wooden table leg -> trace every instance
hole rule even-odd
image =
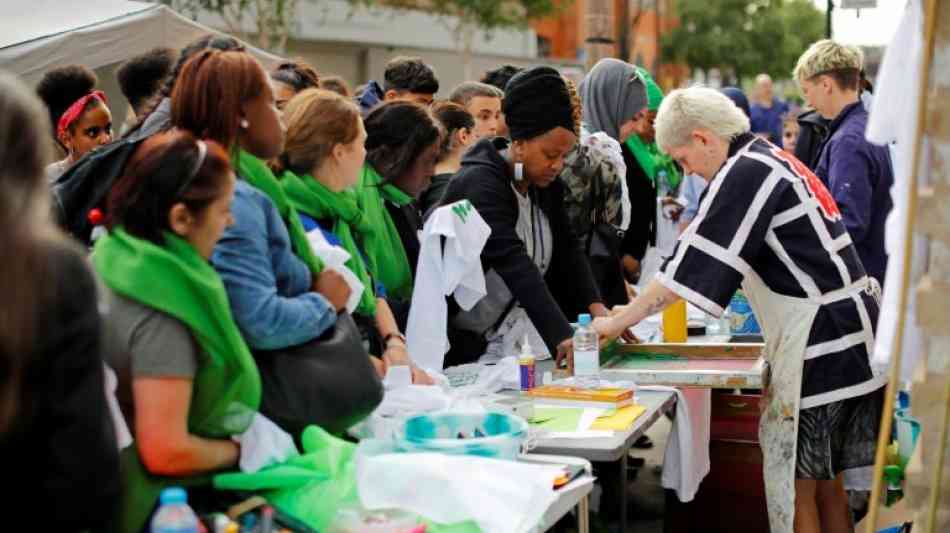
[[[589,498],[586,494],[578,503],[577,508],[578,533],[589,533],[590,528],[589,523]]]

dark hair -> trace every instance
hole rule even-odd
[[[238,139],[240,114],[242,104],[260,95],[267,83],[266,75],[257,60],[245,52],[235,51],[205,50],[193,58],[184,66],[172,94],[171,122],[174,126],[190,131],[196,136],[213,140],[230,150]]]
[[[191,133],[184,131],[172,131],[152,136],[141,143],[131,157],[123,175],[115,184],[108,198],[106,227],[111,230],[121,224],[129,234],[152,242],[158,245],[164,245],[163,232],[170,230],[168,222],[169,211],[177,203],[181,202],[194,214],[199,215],[204,209],[221,195],[231,173],[231,167],[227,153],[221,146],[213,141],[205,140],[206,152],[204,159],[199,162],[200,149],[197,140]]]
[[[454,133],[461,129],[473,129],[475,125],[474,117],[463,107],[458,103],[446,101],[441,101],[434,104],[431,109],[434,116],[441,124],[444,129],[444,133],[441,145],[438,160],[442,162],[454,149]]]
[[[117,80],[123,93],[138,116],[143,111],[143,107],[158,93],[172,69],[177,57],[177,52],[170,48],[164,47],[158,47],[132,58],[122,64],[116,72]]]
[[[524,70],[523,68],[507,64],[496,69],[487,71],[485,73],[480,81],[483,83],[494,86],[503,91],[504,91],[509,80],[515,75]]]
[[[861,73],[860,69],[854,68],[845,68],[841,69],[835,69],[821,72],[814,77],[824,75],[829,76],[837,85],[841,90],[861,90]]]
[[[429,109],[418,104],[405,101],[392,101],[375,108],[365,119],[367,162],[382,176],[389,182],[406,173],[423,151],[434,143],[440,142],[442,133],[440,125],[436,121]]]
[[[0,435],[4,435],[21,407],[29,408],[28,402],[23,402],[23,371],[29,357],[39,349],[37,342],[49,324],[44,322],[44,309],[48,310],[57,289],[76,280],[55,280],[54,262],[50,260],[49,236],[56,234],[53,225],[45,215],[48,211],[45,202],[49,197],[43,168],[49,163],[50,144],[47,139],[46,112],[39,98],[20,80],[11,74],[0,72],[0,223],[4,229],[0,237],[0,246],[11,258],[0,271],[0,292],[3,296],[3,303],[0,307]]]
[[[125,134],[125,138],[138,130],[159,105],[164,98],[171,98],[175,84],[187,62],[198,53],[207,49],[212,49],[226,51],[244,51],[244,47],[241,42],[231,36],[208,34],[199,38],[183,48],[179,54],[177,63],[169,76],[167,76],[161,89],[151,102],[145,106],[148,110],[140,115],[137,123]]]
[[[406,92],[424,94],[435,94],[439,89],[439,83],[432,68],[424,63],[421,58],[400,56],[392,59],[387,63],[384,76],[384,91],[394,90],[398,92]]]
[[[295,94],[307,89],[319,87],[320,79],[319,75],[314,68],[302,60],[296,59],[292,61],[281,63],[269,76],[274,80],[283,83],[293,88]]]
[[[320,77],[319,88],[335,92],[345,97],[350,97],[353,95],[352,91],[346,81],[341,76],[333,75]]]
[[[720,92],[729,98],[747,117],[751,118],[750,106],[747,98],[744,92],[739,88],[732,86],[728,86],[720,89]]]
[[[80,65],[71,65],[47,71],[42,78],[37,87],[37,93],[46,105],[48,110],[52,135],[59,143],[56,133],[58,122],[67,109],[78,100],[92,92],[98,83],[98,79],[94,72],[87,67]],[[86,105],[87,110],[102,104],[97,98],[91,98]]]

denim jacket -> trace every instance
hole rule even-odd
[[[235,223],[227,228],[214,250],[212,262],[222,279],[227,291],[234,319],[251,349],[270,350],[299,345],[318,337],[336,322],[336,313],[332,305],[321,295],[311,291],[312,277],[306,265],[293,253],[287,229],[276,208],[268,197],[244,181],[238,179],[231,208]]]

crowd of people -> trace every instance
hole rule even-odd
[[[131,111],[120,133],[95,74],[81,64],[49,70],[34,90],[9,75],[0,76],[0,215],[7,229],[0,238],[11,259],[0,280],[7,297],[0,328],[4,389],[0,415],[3,449],[22,486],[14,500],[44,494],[55,529],[142,531],[164,486],[185,485],[196,508],[219,509],[228,496],[210,488],[208,473],[270,462],[291,453],[302,429],[312,423],[338,433],[370,413],[383,397],[382,381],[391,367],[409,366],[414,384],[431,384],[438,369],[419,368],[407,348],[406,330],[420,255],[419,231],[437,208],[468,200],[492,231],[480,255],[488,293],[472,310],[449,302],[447,367],[512,354],[525,335],[544,352],[570,362],[573,317],[589,312],[602,338],[635,340],[628,328],[680,298],[719,316],[741,283],[756,304],[767,338],[785,339],[775,350],[763,426],[770,508],[793,509],[795,531],[838,531],[848,520],[845,474],[872,464],[883,389],[867,358],[878,310],[875,296],[886,272],[883,234],[893,178],[888,150],[863,140],[867,119],[860,52],[832,41],[820,41],[806,51],[793,71],[810,111],[796,114],[772,94],[772,79],[760,75],[751,100],[736,87],[677,89],[667,96],[646,69],[615,59],[600,60],[577,85],[552,67],[501,67],[451,89],[442,101],[436,72],[419,57],[397,57],[388,63],[382,78],[352,91],[344,80],[295,60],[268,71],[233,38],[208,35],[180,51],[158,49],[129,60],[116,74]],[[318,250],[326,246],[343,248],[347,273],[327,267]],[[768,446],[797,445],[797,460],[783,462]],[[276,456],[261,457],[257,438],[278,442]]]

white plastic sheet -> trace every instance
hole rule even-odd
[[[553,482],[562,470],[559,466],[538,465],[463,455],[456,456],[431,453],[390,453],[373,456],[360,455],[357,459],[357,483],[361,503],[367,510],[397,508],[422,515],[441,524],[450,524],[474,520],[485,533],[520,533],[536,531],[546,510],[556,501],[557,495],[553,489]]]

